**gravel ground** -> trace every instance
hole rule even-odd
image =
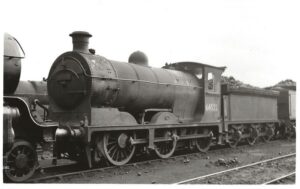
[[[282,140],[279,140],[266,143],[261,142],[253,146],[244,145],[233,149],[227,148],[218,150],[210,151],[206,154],[200,154],[174,159],[162,160],[157,162],[140,165],[135,165],[131,167],[117,168],[104,171],[106,172],[91,173],[84,177],[71,177],[64,180],[64,183],[105,183],[124,184],[128,183],[133,184],[168,184],[191,178],[208,174],[224,170],[235,166],[239,166],[278,156],[295,152],[295,141]],[[295,161],[291,165],[295,166]]]
[[[224,174],[222,174],[207,178],[200,180],[193,181],[186,184],[261,184],[280,177],[288,174],[295,171],[295,157],[292,157],[287,159],[282,159],[270,162],[247,168],[236,171],[231,172]],[[294,183],[289,183],[292,184]]]
[[[295,184],[295,175],[288,177],[280,180],[276,182],[272,183],[273,185],[278,184],[286,184],[290,185],[291,184]]]

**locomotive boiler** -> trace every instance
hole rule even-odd
[[[138,62],[135,64],[108,60],[101,56],[90,53],[88,47],[88,39],[91,35],[84,32],[75,32],[71,34],[74,46],[73,51],[65,53],[58,57],[51,68],[48,79],[48,89],[50,96],[50,100],[52,100],[57,108],[63,110],[82,111],[81,107],[86,101],[91,108],[108,107],[113,107],[128,112],[136,118],[138,118],[138,113],[150,108],[161,109],[173,109],[173,112],[181,122],[192,120],[199,100],[199,96],[201,92],[201,87],[197,78],[191,74],[173,70],[154,68],[142,65]],[[88,120],[92,124],[96,124],[92,117]],[[92,114],[96,114],[97,109],[90,109]],[[185,105],[183,106],[181,102],[185,98]],[[78,116],[78,120],[83,120],[83,117]]]

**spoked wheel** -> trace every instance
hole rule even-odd
[[[14,182],[22,182],[30,178],[34,173],[36,169],[37,165],[37,156],[36,152],[34,148],[29,142],[22,140],[18,141],[16,141],[10,151],[7,152],[6,157],[6,161],[4,167],[4,172],[6,177],[10,180]]]
[[[284,128],[284,135],[283,133],[284,138],[289,139],[291,139],[295,134],[295,128],[293,124],[291,123],[289,123],[285,125]]]
[[[155,150],[154,150],[157,156],[164,159],[167,158],[171,157],[175,151],[177,143],[177,139],[172,135],[170,131],[165,131],[163,134],[164,137],[168,137],[172,138],[172,140],[159,142],[155,143]]]
[[[264,131],[265,135],[263,136],[262,137],[263,141],[265,142],[269,142],[272,138],[273,137],[275,132],[273,126],[267,125],[269,126],[265,126]]]
[[[208,136],[210,137],[203,138],[199,138],[195,139],[196,146],[197,150],[204,153],[208,151],[212,143],[212,135]],[[205,129],[203,133],[204,134],[208,134],[210,133],[208,129]]]
[[[259,132],[256,127],[252,126],[249,128],[249,132],[250,136],[246,139],[248,144],[250,145],[254,145],[257,140],[259,136]]]
[[[232,148],[235,148],[238,144],[241,139],[241,135],[242,135],[240,131],[234,128],[231,128],[228,133],[229,139],[228,145]]]
[[[128,163],[133,156],[136,148],[136,146],[131,144],[130,140],[131,138],[135,138],[135,134],[128,133],[124,132],[120,133],[113,133],[105,134],[100,145],[101,145],[101,150],[106,159],[112,164],[115,165],[119,166]]]

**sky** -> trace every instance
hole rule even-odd
[[[249,84],[261,87],[273,85],[282,80],[289,79],[297,80],[300,46],[300,6],[299,1],[287,0],[208,0],[204,1],[198,0],[50,0],[46,1],[36,0],[3,0],[1,4],[1,20],[2,30],[16,37],[22,45],[27,57],[23,60],[21,80],[40,80],[47,77],[51,65],[58,56],[66,51],[72,50],[72,42],[69,34],[75,30],[87,31],[93,35],[90,41],[90,48],[94,48],[98,54],[112,60],[127,61],[130,54],[137,50],[143,51],[148,56],[150,67],[162,67],[166,62],[189,61],[199,62],[216,66],[226,66],[227,68],[223,75],[230,76]]]

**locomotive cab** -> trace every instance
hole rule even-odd
[[[203,131],[206,133],[211,133],[211,135],[218,139],[218,143],[221,144],[223,140],[223,127],[221,111],[221,100],[222,102],[221,93],[221,77],[226,67],[216,67],[209,65],[204,64],[195,62],[180,62],[164,66],[164,68],[169,69],[173,69],[190,73],[198,78],[198,82],[201,88],[198,98],[199,98],[194,114],[194,121],[204,124],[209,127],[203,127]],[[208,140],[204,146],[206,147],[201,148],[196,144],[197,148],[201,151],[206,151],[210,145]]]
[[[168,69],[172,69],[187,72],[194,75],[198,78],[198,82],[201,88],[201,91],[199,95],[199,99],[195,113],[194,117],[196,121],[207,122],[221,122],[221,76],[224,71],[227,67],[216,67],[209,65],[204,64],[195,62],[177,62],[179,63],[167,64],[162,68]]]

